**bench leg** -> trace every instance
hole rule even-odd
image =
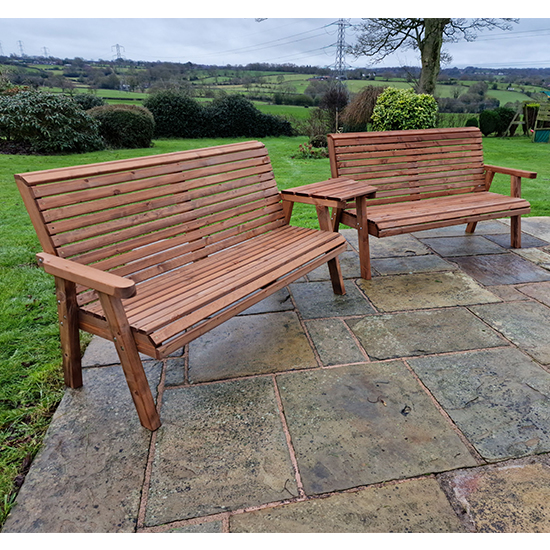
[[[108,321],[111,332],[121,363],[132,398],[142,426],[152,431],[160,427],[161,423],[143,367],[121,300],[98,292],[103,310]]]
[[[83,385],[82,374],[79,328],[78,309],[76,294],[76,285],[73,283],[60,278],[56,276],[55,281],[58,310],[58,316],[60,332],[60,338],[62,350],[62,360],[65,385],[71,388],[78,388]]]
[[[511,216],[511,248],[521,248],[521,216]]]
[[[476,228],[477,224],[477,222],[472,222],[467,224],[466,231],[464,231],[468,234],[473,234]]]
[[[361,277],[367,280],[371,280],[370,250],[369,247],[368,222],[367,218],[366,201],[366,197],[358,197],[356,200],[357,224],[358,236],[358,244],[360,260]]]
[[[338,295],[345,295],[345,289],[344,282],[339,261],[337,257],[327,262],[334,293]],[[328,207],[324,206],[316,206],[320,229],[326,231],[333,232],[333,224],[332,224]]]

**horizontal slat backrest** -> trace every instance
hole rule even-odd
[[[130,276],[137,283],[189,263],[284,224],[284,216],[267,151],[263,143],[251,141],[240,143],[146,157],[15,175],[15,177],[44,250],[51,253],[124,276]]]
[[[346,177],[367,182],[378,189],[376,198],[368,201],[369,205],[402,202],[460,193],[484,190],[484,175],[481,133],[478,128],[460,128],[329,134],[329,149],[332,177]]]

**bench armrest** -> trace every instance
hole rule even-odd
[[[99,292],[118,298],[129,298],[135,295],[136,291],[135,283],[130,279],[69,260],[44,252],[36,255],[39,265],[43,267],[46,272],[56,277],[91,288]]]
[[[484,167],[487,172],[491,172],[505,174],[518,177],[522,177],[530,179],[534,179],[538,176],[536,172],[521,170],[502,167],[495,166],[491,165],[484,165]]]

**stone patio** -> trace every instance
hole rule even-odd
[[[347,295],[334,296],[325,266],[207,334],[164,361],[145,361],[148,379],[161,408],[162,428],[152,434],[140,426],[113,346],[96,337],[85,352],[84,388],[67,390],[2,532],[6,533],[125,532],[221,533],[226,532],[412,532],[421,533],[550,532],[550,218],[523,218],[523,249],[514,251],[509,245],[509,221],[480,222],[475,235],[465,235],[463,226],[370,241],[375,275],[371,281],[359,279],[356,232],[343,229],[350,248],[342,257]]]

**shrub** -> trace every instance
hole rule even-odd
[[[151,112],[154,118],[155,124],[155,129],[154,136],[159,137],[190,138],[203,137],[207,137],[203,130],[204,122],[204,117],[203,108],[200,103],[192,98],[184,92],[176,90],[163,90],[154,93],[143,101],[143,106]]]
[[[469,117],[465,124],[465,127],[479,127],[479,123],[477,118],[475,117]]]
[[[102,149],[103,143],[98,131],[99,124],[83,110],[70,98],[62,95],[31,90],[25,90],[10,96],[0,96],[0,135],[17,143],[29,144],[34,152],[45,154],[83,152]]]
[[[153,116],[149,110],[141,106],[120,104],[118,105],[105,105],[92,108],[88,113],[99,122],[99,131],[107,147],[115,149],[124,148],[128,149],[135,148],[143,148],[150,147],[154,131],[155,123]]]
[[[499,107],[494,111],[497,113],[498,119],[497,129],[496,130],[499,136],[503,136],[513,119],[516,113],[514,109],[506,107]]]
[[[378,98],[385,88],[374,86],[367,86],[357,93],[343,111],[341,120],[343,121],[345,131],[366,131],[368,123],[370,123],[374,108]]]
[[[105,101],[100,97],[90,94],[86,94],[83,93],[74,95],[72,99],[85,111],[89,110],[95,107],[105,105]]]
[[[373,129],[377,131],[392,130],[423,129],[435,127],[437,111],[437,102],[431,95],[425,94],[417,94],[411,89],[398,89],[390,87],[384,90],[379,96],[373,111],[372,118]]]
[[[205,108],[205,124],[209,136],[214,137],[262,137],[269,136],[292,135],[292,126],[289,122],[279,117],[263,113],[256,108],[251,101],[239,95],[230,95],[215,100]]]
[[[299,146],[297,154],[290,158],[305,159],[313,159],[328,158],[328,152],[326,148],[321,148],[315,147],[311,144],[304,143]]]
[[[480,113],[479,118],[479,127],[483,135],[486,137],[495,132],[496,132],[499,124],[499,117],[495,110],[485,110]]]

